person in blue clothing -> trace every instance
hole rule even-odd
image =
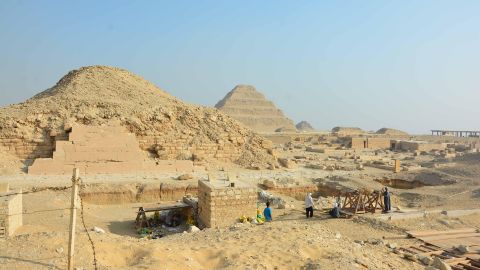
[[[266,207],[263,212],[264,216],[266,221],[270,221],[270,223],[273,219],[272,218],[272,212],[270,206],[270,202],[267,201],[266,203]]]

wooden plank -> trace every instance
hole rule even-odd
[[[446,260],[447,263],[451,264],[455,263],[459,263],[468,262],[467,258],[465,257],[458,257],[454,258],[451,258]]]
[[[428,250],[423,249],[417,246],[411,246],[410,248],[420,251],[422,253],[428,252]]]
[[[432,251],[438,251],[439,249],[439,248],[435,246],[425,245],[420,245],[420,247],[422,247]]]
[[[458,264],[460,265],[466,269],[471,270],[480,270],[480,268],[478,267],[473,266],[462,263]]]
[[[426,241],[428,240],[420,239],[434,245],[445,249],[449,249],[455,246],[462,245],[468,246],[470,247],[474,247],[479,244],[480,244],[480,237],[471,237],[469,238],[450,239],[430,240]],[[474,248],[470,248],[474,254],[477,249],[475,248]]]
[[[190,205],[183,203],[179,203],[177,204],[173,204],[161,206],[150,208],[144,208],[144,212],[151,212],[169,210],[178,209],[182,208],[186,208],[191,207]]]
[[[415,237],[422,240],[426,242],[438,240],[452,239],[469,238],[474,238],[479,237],[480,239],[480,234],[478,233],[468,233],[464,234],[450,234],[433,236],[419,237]]]
[[[444,253],[446,251],[442,250],[437,250],[435,251],[431,251],[423,253],[420,254],[424,255],[440,255]]]
[[[400,250],[405,251],[412,254],[417,254],[415,253],[417,252],[413,251],[407,247],[401,247]]]
[[[480,267],[480,261],[474,260],[469,258],[471,266],[472,265],[478,267]]]
[[[438,235],[455,234],[473,233],[477,232],[477,229],[473,228],[465,228],[461,229],[457,229],[445,231],[432,230],[422,231],[407,231],[406,233],[412,236],[413,237],[421,237]]]
[[[455,265],[463,263],[469,263],[469,261],[464,258],[461,258],[461,260],[457,260],[449,259],[445,260],[446,263],[453,265]]]

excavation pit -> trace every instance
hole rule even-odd
[[[382,185],[397,189],[412,189],[421,187],[426,186],[425,184],[417,180],[411,181],[400,179],[376,179],[375,181],[382,184]]]

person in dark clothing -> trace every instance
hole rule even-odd
[[[330,216],[334,218],[340,218],[342,214],[341,211],[341,202],[339,196],[336,201],[333,206],[333,207],[329,212]]]
[[[388,212],[391,211],[391,200],[390,198],[391,194],[386,186],[384,189],[383,195],[384,199],[384,212]]]
[[[338,206],[336,206],[330,210],[329,213],[331,217],[336,218],[340,218],[341,212],[340,214],[340,210]]]

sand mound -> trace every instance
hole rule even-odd
[[[256,131],[261,132],[274,132],[280,129],[287,131],[296,131],[295,127],[292,121],[286,117],[281,110],[277,109],[273,102],[266,99],[264,95],[256,90],[255,87],[247,85],[238,85],[232,90],[221,100],[215,105],[215,107],[246,125]]]
[[[229,117],[214,109],[186,104],[165,92],[146,80],[125,70],[103,66],[90,66],[69,72],[53,87],[22,103],[5,107],[0,109],[0,146],[5,145],[9,152],[23,159],[42,157],[51,157],[55,140],[63,140],[68,137],[67,132],[73,123],[88,125],[102,125],[115,121],[126,127],[130,132],[135,133],[142,149],[147,150],[163,159],[189,159],[195,157],[199,159],[209,158],[228,162],[232,161],[245,166],[255,165],[262,167],[273,161],[273,157],[266,150],[271,146],[270,142],[258,136]]]
[[[400,135],[404,136],[409,134],[405,132],[400,130],[388,128],[382,128],[377,131],[376,130],[376,134],[391,135],[395,135],[393,136]]]
[[[315,130],[311,124],[309,122],[305,121],[302,121],[296,124],[296,126],[297,130],[302,131],[313,131]]]

